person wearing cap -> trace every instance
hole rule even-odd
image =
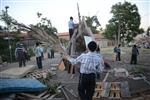
[[[73,58],[68,57],[70,56],[66,56],[66,57],[73,65],[80,64],[80,73],[79,80],[78,89],[79,95],[81,99],[82,100],[92,100],[92,98],[94,93],[96,82],[96,74],[97,72],[101,72],[103,70],[104,62],[102,57],[100,56],[99,55],[96,51],[97,49],[97,45],[95,41],[90,41],[92,42],[89,42],[87,46],[88,52],[86,53],[81,54],[80,56],[75,59]]]
[[[74,32],[74,26],[73,17],[70,17],[70,19],[68,23],[69,30],[69,34],[70,38],[70,40]]]
[[[23,48],[23,44],[17,44],[17,46],[15,50],[15,56],[19,62],[19,67],[22,67],[22,65],[26,66],[25,60],[26,62],[25,53],[26,52],[24,46]]]

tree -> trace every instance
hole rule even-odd
[[[91,30],[94,34],[99,32],[101,30],[97,28],[101,27],[100,26],[100,22],[98,20],[97,16],[91,16],[93,17],[87,16],[85,16],[85,20],[89,28],[90,26]]]
[[[6,26],[4,27],[1,26],[2,33],[7,35],[6,39],[5,37],[0,37],[0,48],[4,48],[0,50],[0,55],[1,55],[3,60],[9,62],[15,61],[15,58],[13,54],[11,54],[15,51],[15,47],[16,43],[18,40],[16,34],[15,37],[14,35],[15,39],[11,39],[10,35],[9,35],[11,30],[11,33],[13,30],[13,32],[17,30],[16,26],[11,22],[18,22],[10,16],[9,17],[8,10],[9,6],[5,6],[5,10],[2,10],[0,14],[0,21],[4,22]]]
[[[112,39],[116,37],[117,39],[118,35],[118,31],[120,31],[120,38],[123,42],[125,39],[128,43],[129,42],[134,39],[132,38],[135,37],[141,30],[139,29],[140,23],[141,18],[140,17],[137,6],[134,3],[132,6],[132,4],[128,2],[124,2],[122,5],[120,2],[112,6],[111,11],[111,12],[113,15],[113,17],[109,20],[109,24],[106,25],[106,28],[104,34],[107,37],[112,38]]]
[[[0,21],[3,21],[6,24],[8,30],[10,31],[11,30],[11,31],[16,31],[19,28],[15,25],[13,23],[17,23],[17,21],[12,17],[8,13],[8,8],[9,8],[9,6],[7,6],[5,7],[5,10],[2,10],[0,15]],[[13,22],[13,23],[12,23]]]
[[[144,33],[144,29],[142,28],[141,27],[138,31],[139,35],[140,34]]]
[[[117,25],[113,24],[114,23],[110,23],[106,25],[107,29],[105,31],[104,37],[105,36],[110,39],[115,38],[117,34],[117,27],[118,29]]]
[[[40,20],[40,22],[38,22],[35,26],[43,29],[50,35],[56,35],[53,33],[57,33],[57,29],[54,27],[53,27],[51,22],[50,19],[49,19],[46,17],[42,17],[42,14],[38,12],[37,11],[37,15]]]

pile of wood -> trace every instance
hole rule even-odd
[[[88,36],[92,38],[93,41],[95,41],[95,39],[91,30],[87,25],[87,24],[84,17],[83,16],[82,20],[79,21],[78,27],[75,28],[73,35],[70,41],[69,42],[67,49],[67,53],[72,56],[73,55],[77,55],[75,54],[81,53],[86,51],[86,46],[84,38],[84,36]]]
[[[41,70],[43,71],[36,70],[27,74],[26,77],[29,78],[39,79],[43,77],[45,78],[49,76],[49,77],[55,75],[56,73],[55,72],[50,70],[51,69],[47,69],[45,70]]]
[[[128,97],[130,97],[130,94],[127,82],[106,82],[102,83],[104,82],[100,82],[96,84],[95,92],[93,98],[93,100],[96,100],[101,98],[105,98],[118,99]]]

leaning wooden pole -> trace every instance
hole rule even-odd
[[[80,13],[79,4],[77,2],[77,6],[78,16],[79,24],[81,21],[81,17]]]

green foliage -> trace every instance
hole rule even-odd
[[[120,2],[112,6],[111,11],[111,12],[113,15],[113,17],[109,20],[109,24],[107,26],[106,24],[106,29],[104,33],[106,37],[111,38],[115,38],[113,37],[117,35],[119,26],[120,26],[120,29],[121,39],[125,38],[124,39],[128,42],[129,42],[134,39],[132,38],[134,37],[142,31],[139,29],[141,17],[140,17],[137,6],[134,3],[132,6],[132,4],[128,2],[124,2],[122,5]]]
[[[40,20],[40,22],[39,22],[35,25],[36,27],[44,29],[49,35],[52,35],[57,37],[58,36],[54,34],[57,33],[57,29],[54,27],[53,27],[51,22],[50,19],[49,19],[46,17],[43,18],[42,16],[41,18],[42,14],[38,12],[37,15]]]
[[[32,48],[29,47],[27,52],[29,52],[27,53],[31,56],[29,57],[35,56],[35,54]]]
[[[12,55],[12,60],[13,62],[16,61],[14,53],[15,51],[17,40],[16,39],[12,40],[10,40],[11,42],[10,43],[11,47],[11,51],[10,49],[9,51],[8,40],[4,40],[3,37],[0,37],[0,48],[3,48],[1,49],[0,50],[0,55],[2,56],[2,60],[5,61],[10,62],[10,52]]]
[[[0,20],[5,22],[6,25],[10,25],[12,23],[10,23],[12,20],[12,18],[8,15],[6,11],[2,10],[0,16]]]
[[[12,23],[16,23],[17,21],[8,14],[7,10],[9,7],[4,11],[5,10],[0,11],[1,12],[0,15],[0,21],[4,22],[7,26],[7,30],[14,30],[12,31],[16,30],[15,31],[19,28],[17,26]],[[6,8],[6,7],[5,6],[5,8]]]
[[[0,29],[1,31],[2,29],[2,33],[5,34],[6,31],[8,35],[9,34],[11,33],[16,35],[13,36],[14,39],[10,39],[11,50],[9,50],[8,42],[9,41],[3,38],[5,37],[0,37],[0,48],[4,48],[0,50],[0,55],[2,55],[2,59],[5,61],[10,62],[10,52],[12,56],[12,60],[13,62],[16,61],[14,53],[15,52],[16,44],[19,40],[20,40],[18,36],[18,32],[16,31],[17,29],[16,25],[13,24],[13,22],[18,22],[10,16],[9,16],[8,12],[8,8],[10,7],[6,6],[5,9],[6,10],[1,10],[0,13],[0,21],[4,22],[6,25],[6,27],[2,28],[2,25]]]
[[[52,85],[48,84],[48,92],[53,95],[54,94],[56,94],[58,92],[57,89],[59,85],[59,83],[56,83]]]
[[[91,30],[94,34],[99,32],[101,30],[97,28],[100,26],[100,22],[98,20],[97,16],[91,16],[93,17],[87,16],[86,15],[85,20],[88,26],[89,28],[90,26]]]
[[[48,72],[46,78],[47,80],[52,78],[52,73],[50,72]]]
[[[57,93],[58,92],[57,89],[60,84],[61,83],[50,84],[50,80],[52,77],[51,73],[47,73],[47,74],[46,78],[42,77],[38,80],[40,81],[47,86],[47,88],[48,92],[52,95]]]
[[[106,31],[102,34],[106,37],[112,39],[113,38],[114,39],[117,34],[117,26],[112,23],[106,25],[107,29],[104,30]]]
[[[9,57],[8,52],[8,45],[7,41],[3,41],[5,40],[1,37],[0,38],[0,49],[1,47],[0,52],[1,57],[2,55],[2,60],[5,61],[9,60],[8,59],[8,55]]]

